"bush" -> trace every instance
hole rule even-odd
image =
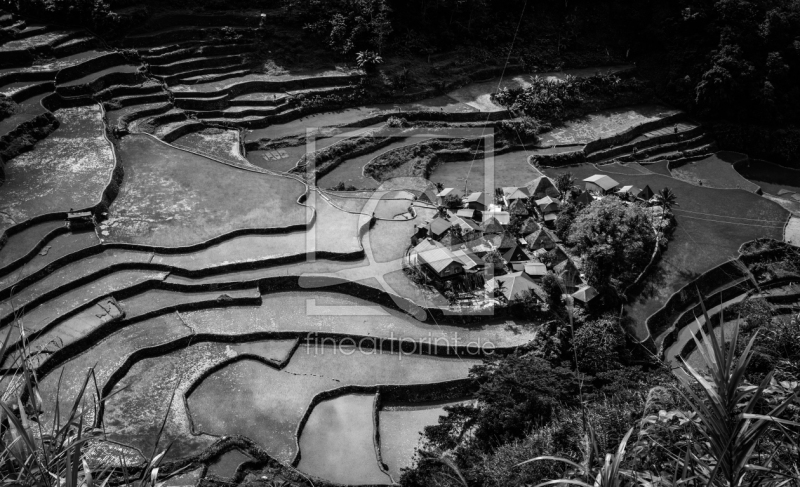
[[[550,128],[548,125],[544,125],[534,118],[529,116],[524,116],[518,119],[508,120],[501,121],[499,127],[501,132],[508,138],[513,141],[519,138],[526,141],[534,141],[538,140],[538,134]]]
[[[0,95],[0,119],[6,118],[13,114],[16,111],[17,105],[13,100],[4,95]]]
[[[540,120],[557,121],[564,119],[569,113],[570,109],[579,108],[589,97],[611,97],[628,92],[642,91],[645,85],[634,78],[623,79],[618,76],[609,74],[596,74],[588,77],[579,78],[569,75],[563,80],[553,80],[535,76],[531,81],[531,86],[524,88],[503,88],[491,96],[496,102],[512,111],[524,114]]]
[[[594,374],[620,368],[626,354],[625,337],[621,328],[614,317],[606,316],[597,320],[587,322],[576,331],[573,343],[576,352],[579,370],[583,373]]]
[[[356,62],[358,67],[365,70],[369,72],[374,71],[378,65],[383,63],[383,59],[377,52],[366,50],[368,51],[361,51],[357,53]]]

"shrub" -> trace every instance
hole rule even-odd
[[[377,52],[366,50],[368,51],[361,51],[357,53],[356,62],[358,67],[367,71],[373,71],[378,65],[383,63],[383,59]]]
[[[549,126],[544,125],[534,118],[529,116],[524,116],[518,119],[506,120],[501,121],[499,127],[501,132],[507,136],[510,140],[521,139],[527,141],[533,141],[537,140],[537,136],[543,131],[549,128]]]
[[[0,95],[0,119],[6,118],[12,114],[16,111],[17,105],[13,100],[4,95]]]

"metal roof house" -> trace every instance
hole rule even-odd
[[[597,297],[599,293],[592,287],[587,285],[583,286],[574,293],[572,295],[573,298],[580,303],[587,304]]]
[[[481,270],[485,267],[485,262],[473,252],[466,248],[453,250],[453,253],[463,265],[465,271],[470,272],[476,272]]]
[[[436,239],[440,239],[450,228],[454,224],[449,220],[444,218],[436,217],[429,223],[428,228],[428,234]]]
[[[487,198],[486,193],[478,192],[473,192],[464,199],[464,200],[468,208],[475,210],[484,211],[487,206]]]
[[[547,268],[545,264],[540,262],[529,262],[524,265],[524,272],[531,277],[535,279],[540,279],[544,277],[547,273]]]
[[[429,269],[438,277],[442,279],[450,278],[464,272],[464,266],[460,259],[451,251],[441,244],[431,239],[425,239],[414,248],[414,252],[418,263],[425,266]]]
[[[607,175],[597,174],[584,179],[585,185],[585,189],[588,191],[606,194],[617,188],[619,183]]]

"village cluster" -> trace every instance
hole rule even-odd
[[[415,228],[407,261],[419,280],[435,287],[453,303],[506,304],[529,298],[545,303],[548,297],[542,283],[548,275],[556,276],[563,294],[569,294],[576,304],[587,306],[598,296],[598,291],[587,284],[581,269],[581,258],[573,254],[553,229],[563,208],[570,203],[580,208],[611,194],[628,201],[649,201],[655,196],[650,187],[622,186],[608,175],[597,174],[583,180],[583,188],[571,183],[560,191],[549,177],[541,176],[520,187],[498,187],[493,195],[478,191],[460,197],[454,188],[443,188],[435,195],[432,191],[422,193],[416,201],[437,206],[437,216]]]

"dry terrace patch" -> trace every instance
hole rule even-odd
[[[102,111],[97,104],[56,110],[54,114],[61,124],[50,136],[36,144],[33,150],[22,154],[7,162],[5,167],[6,179],[0,189],[0,232],[12,225],[43,214],[89,208],[99,203],[103,193],[109,183],[114,167],[114,156],[111,146],[103,135]]]
[[[166,247],[189,246],[239,230],[253,230],[304,225],[308,223],[306,207],[298,204],[297,200],[305,190],[304,184],[292,179],[252,172],[220,164],[210,159],[175,148],[146,135],[137,134],[125,137],[119,144],[119,152],[125,175],[119,194],[109,210],[109,218],[99,228],[104,240]]]

